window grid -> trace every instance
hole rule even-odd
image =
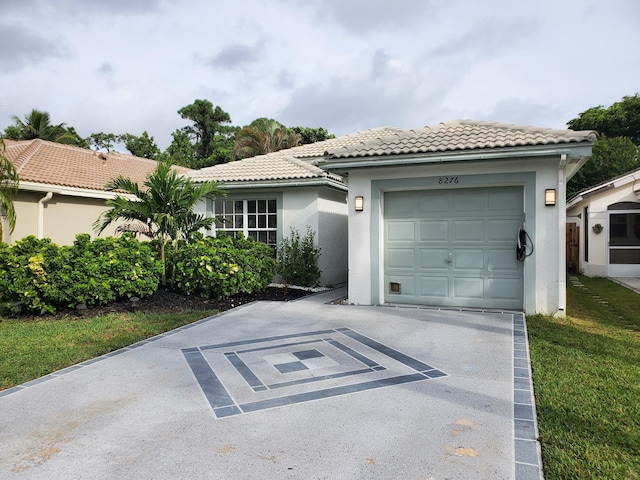
[[[276,247],[277,243],[277,203],[275,199],[260,199],[256,200],[216,200],[215,205],[215,216],[224,222],[217,229],[224,231],[228,234],[235,235],[242,233],[246,238],[251,237],[270,246]]]

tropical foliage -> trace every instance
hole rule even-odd
[[[34,109],[25,116],[24,120],[14,115],[13,117],[14,125],[9,126],[5,129],[4,134],[5,138],[13,140],[27,140],[38,139],[77,146],[87,148],[88,144],[77,133],[73,127],[66,127],[64,123],[56,124],[58,125],[51,124],[50,113]]]
[[[104,304],[117,299],[135,296],[141,297],[149,295],[157,289],[161,265],[149,244],[139,242],[131,236],[101,238],[91,241],[86,233],[77,236],[73,246],[58,246],[49,239],[37,239],[33,236],[26,237],[10,245],[0,244],[0,306],[9,311],[20,309],[36,313],[52,313],[62,307],[74,307],[79,304],[92,305]]]
[[[216,238],[197,235],[188,243],[181,243],[177,252],[169,259],[176,272],[175,286],[185,293],[206,297],[221,298],[228,297],[241,293],[250,293],[262,290],[267,287],[273,278],[274,268],[273,252],[270,246],[250,238],[227,236],[220,232]]]
[[[233,151],[233,159],[235,160],[257,156],[297,146],[301,144],[301,135],[288,129],[274,119],[260,118],[253,121],[250,125],[243,128],[237,135],[237,139]]]
[[[176,252],[179,239],[189,239],[191,235],[201,229],[210,229],[215,219],[194,212],[193,207],[202,199],[213,199],[226,193],[213,181],[196,184],[188,177],[180,175],[168,161],[162,161],[141,186],[128,178],[121,176],[108,183],[105,187],[111,191],[123,192],[135,198],[131,199],[120,193],[105,202],[109,208],[93,224],[96,233],[102,233],[108,226],[117,221],[135,222],[121,226],[120,230],[142,233],[148,237],[157,239],[160,246],[161,259],[163,266],[162,283],[166,285],[166,245],[171,241]]]
[[[626,96],[620,101],[607,108],[600,106],[590,108],[582,113],[576,118],[569,121],[567,125],[573,130],[595,130],[601,135],[594,145],[592,157],[572,179],[567,183],[567,195],[570,197],[582,190],[638,168],[640,168],[640,160],[638,154],[638,148],[640,144],[640,97],[636,94],[632,96]]]

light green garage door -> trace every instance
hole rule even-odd
[[[523,309],[523,265],[516,260],[516,237],[523,220],[523,193],[521,187],[487,188],[389,192],[384,194],[385,254],[384,262],[385,302],[399,303],[508,309]]]

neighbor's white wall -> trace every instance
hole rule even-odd
[[[544,159],[476,163],[427,165],[385,169],[355,169],[349,172],[349,280],[349,303],[369,305],[383,300],[373,297],[372,282],[377,282],[379,292],[383,292],[383,246],[382,210],[381,205],[371,205],[372,181],[377,180],[447,176],[484,175],[524,172],[536,172],[534,199],[537,218],[526,218],[526,224],[531,225],[535,221],[534,257],[525,262],[535,261],[534,285],[527,284],[525,274],[525,290],[535,288],[535,301],[526,302],[525,313],[543,313],[556,314],[563,305],[565,295],[564,274],[565,267],[564,258],[564,235],[565,207],[561,191],[558,164],[560,158]],[[369,240],[373,216],[377,217],[380,226],[378,242],[379,248],[378,258],[372,258],[371,244]],[[558,204],[554,207],[544,207],[544,191],[548,188],[555,188],[558,192]],[[365,207],[363,212],[355,212],[352,207],[354,196],[364,195]],[[496,177],[496,183],[489,180],[483,186],[507,186]],[[473,184],[468,187],[482,187],[482,184]],[[514,256],[515,250],[516,231],[514,232]],[[525,192],[525,197],[530,196],[531,192]],[[457,188],[465,187],[459,183]]]
[[[633,182],[628,183],[592,196],[573,206],[567,211],[568,221],[579,223],[581,229],[580,244],[580,260],[579,267],[581,272],[590,277],[601,276],[607,276],[609,224],[608,206],[619,202],[638,202],[638,198],[633,191]],[[589,214],[587,231],[589,248],[589,262],[584,262],[584,207],[588,207]],[[604,227],[603,231],[597,235],[591,227],[599,223]],[[572,218],[582,213],[583,219]]]

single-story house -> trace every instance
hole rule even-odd
[[[14,165],[19,175],[19,192],[14,202],[17,218],[13,234],[3,223],[3,241],[10,243],[30,235],[40,238],[51,238],[53,242],[62,245],[71,245],[78,233],[88,233],[95,237],[92,225],[106,209],[105,199],[114,197],[115,193],[104,190],[110,180],[122,175],[142,184],[146,178],[156,167],[156,161],[115,152],[104,153],[72,146],[35,139],[26,141],[4,140],[5,147],[4,154]],[[116,224],[107,228],[101,236],[114,235]],[[189,173],[190,168],[174,167],[181,173]]]
[[[229,220],[223,229],[242,231],[276,245],[292,227],[304,232],[307,226],[314,230],[322,253],[320,260],[325,285],[348,279],[348,302],[358,305],[406,304],[472,308],[522,310],[528,313],[564,314],[566,289],[565,268],[565,184],[589,158],[597,133],[590,131],[557,130],[463,120],[412,130],[392,128],[375,129],[188,173],[195,181],[218,180],[230,191],[228,199],[202,203],[198,209],[211,215],[225,215]]]
[[[627,277],[640,277],[640,168],[580,192],[567,201],[567,229],[581,232],[576,236],[577,256],[577,270],[588,276]]]

